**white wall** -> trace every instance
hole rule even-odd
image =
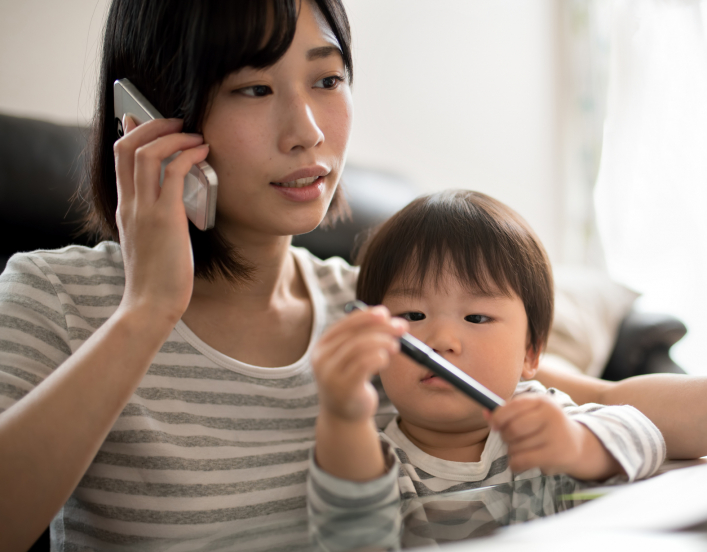
[[[519,211],[537,231],[554,259],[560,251],[561,201],[558,174],[556,107],[556,3],[552,0],[437,0],[430,2],[403,0],[346,0],[354,36],[355,70],[354,94],[356,111],[350,161],[403,173],[414,180],[422,193],[452,187],[476,189],[497,197]]]
[[[466,187],[486,192],[506,202],[523,214],[538,232],[553,258],[559,260],[561,225],[561,201],[558,173],[556,108],[556,0],[346,0],[354,35],[356,120],[349,156],[352,162],[400,173],[414,180],[421,193],[451,187]],[[45,118],[61,122],[84,123],[91,117],[98,45],[108,0],[0,0],[0,111]]]
[[[0,0],[0,111],[52,120],[58,122],[84,124],[92,114],[100,37],[109,0]]]

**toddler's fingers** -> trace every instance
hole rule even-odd
[[[389,336],[391,340],[395,339],[404,332],[399,331],[399,324],[395,323],[389,319],[386,321],[379,318],[372,318],[368,317],[350,321],[347,319],[337,324],[337,327],[331,329],[321,338],[318,344],[321,350],[331,354],[338,349],[346,346],[353,339],[358,335],[368,335],[374,333]],[[349,316],[353,318],[354,314],[359,314],[355,313]]]
[[[541,431],[528,436],[525,438],[510,442],[506,441],[508,445],[508,454],[513,455],[520,454],[529,451],[542,448],[549,446],[547,434]]]
[[[546,415],[542,408],[533,408],[522,412],[508,421],[498,430],[506,443],[510,443],[523,440],[544,431],[551,422],[551,418]]]
[[[373,349],[362,353],[346,367],[346,370],[340,373],[336,383],[344,389],[354,389],[366,382],[370,381],[370,378],[388,365],[390,358],[390,354],[386,351],[382,349]]]
[[[346,338],[349,333],[360,331],[366,329],[377,328],[399,337],[407,328],[407,322],[401,319],[392,319],[388,310],[382,306],[378,306],[362,311],[355,311],[350,314],[338,322],[328,330],[322,338],[324,340],[340,341]]]
[[[366,375],[376,372],[388,364],[390,356],[399,350],[399,342],[392,336],[378,332],[361,333],[338,347],[328,351],[329,357],[325,364],[342,373],[363,370]],[[380,359],[373,365],[367,366],[361,363],[360,358],[372,352],[377,351],[371,358]]]
[[[512,421],[520,416],[524,416],[538,407],[537,401],[531,400],[517,400],[521,397],[516,397],[509,401],[503,406],[496,408],[491,414],[491,426],[493,430],[502,431]]]
[[[380,325],[372,325],[368,326],[356,327],[350,331],[342,332],[340,331],[330,335],[326,335],[321,338],[316,345],[313,356],[313,364],[322,364],[329,363],[329,360],[333,358],[341,359],[343,354],[352,348],[352,343],[359,344],[377,336],[378,339],[388,343],[388,347],[392,350],[399,348],[399,342],[389,331],[385,331],[385,327]]]

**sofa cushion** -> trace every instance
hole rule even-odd
[[[554,363],[553,357],[560,357],[566,367],[568,362],[585,374],[600,377],[616,341],[619,327],[623,319],[629,312],[639,294],[623,285],[612,280],[606,273],[601,270],[560,266],[554,269],[555,285],[555,313],[546,351],[546,363]]]

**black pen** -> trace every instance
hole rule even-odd
[[[435,374],[451,384],[484,407],[492,411],[498,406],[504,405],[505,401],[501,398],[438,354],[424,343],[406,332],[400,339],[401,352],[431,371]],[[369,307],[362,301],[356,300],[346,304],[345,312],[349,313],[355,310],[365,310]]]

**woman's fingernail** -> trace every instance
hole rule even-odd
[[[186,136],[203,139],[203,137],[201,134],[195,133],[184,133]]]

